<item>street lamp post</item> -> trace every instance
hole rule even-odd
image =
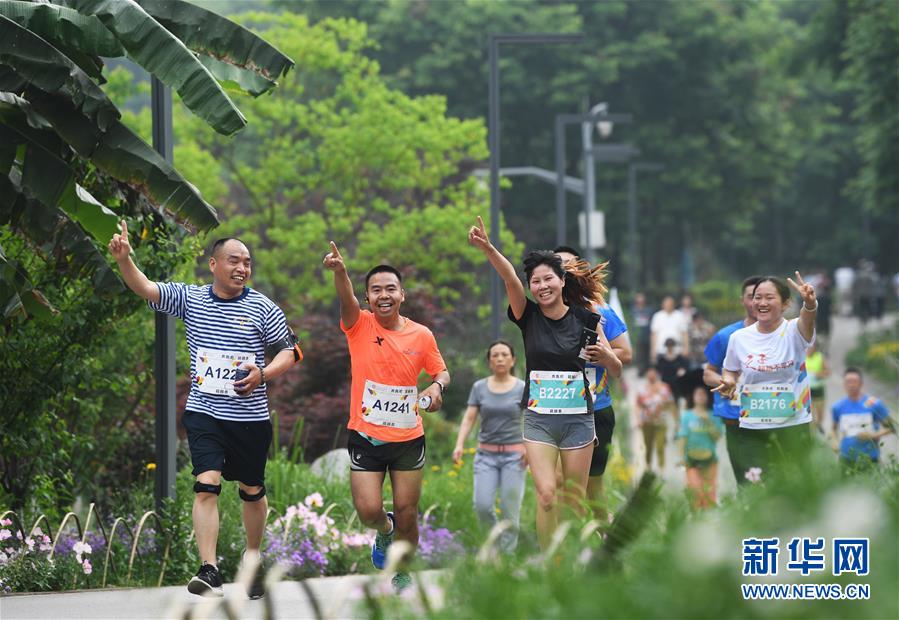
[[[155,505],[158,512],[162,508],[164,498],[174,497],[176,466],[175,458],[176,426],[175,397],[175,326],[173,316],[157,311],[155,317],[155,405],[156,414],[155,425]],[[153,148],[169,163],[173,162],[172,100],[171,90],[156,77],[152,75],[151,96]]]
[[[557,180],[556,185],[556,245],[562,245],[566,244],[567,214],[567,205],[564,187],[566,138],[565,129],[567,125],[603,122],[604,123],[628,123],[632,121],[632,114],[608,114],[606,109],[595,106],[591,112],[584,114],[560,114],[555,117],[555,163]],[[595,160],[632,152],[636,150],[630,145],[604,145],[593,148],[591,136],[590,141],[590,155]],[[623,161],[620,159],[603,159],[607,161]],[[584,150],[586,156],[587,144],[583,144]],[[592,170],[592,164],[587,168]]]
[[[490,160],[490,240],[497,249],[501,250],[500,236],[499,197],[500,139],[500,110],[499,49],[501,44],[557,44],[578,42],[584,39],[583,34],[544,33],[523,33],[519,34],[491,34],[489,38],[489,69],[488,124]],[[501,286],[498,274],[492,269],[490,280],[492,314],[492,333],[494,339],[499,339],[501,332]]]
[[[628,283],[633,294],[637,291],[637,267],[639,259],[639,253],[637,230],[637,211],[638,207],[636,198],[637,182],[637,172],[641,170],[648,171],[660,171],[664,169],[664,165],[656,163],[640,162],[631,162],[628,167],[628,238],[629,242]]]

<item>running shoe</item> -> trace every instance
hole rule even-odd
[[[196,575],[192,577],[188,584],[188,591],[194,594],[205,596],[223,596],[222,582],[222,578],[218,569],[213,565],[203,562]]]
[[[392,512],[386,512],[387,516],[392,526],[390,534],[376,533],[376,537],[372,545],[371,554],[371,561],[375,569],[383,570],[385,564],[387,549],[393,541],[395,530],[395,520]]]
[[[260,561],[253,576],[253,578],[247,589],[248,598],[252,600],[263,598],[265,594],[265,586],[264,582],[265,576],[265,568],[260,558]]]
[[[404,590],[412,585],[412,579],[408,572],[399,572],[394,575],[391,582],[394,589],[395,593],[400,594]]]

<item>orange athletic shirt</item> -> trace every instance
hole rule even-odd
[[[414,428],[394,428],[371,423],[365,420],[362,411],[362,398],[366,380],[393,386],[416,386],[419,375],[423,370],[433,377],[447,369],[433,334],[427,327],[406,318],[403,330],[394,331],[383,328],[369,310],[362,310],[358,320],[348,331],[341,320],[340,326],[346,335],[350,352],[352,378],[350,419],[348,428],[382,441],[397,442],[413,440],[424,434],[420,415]]]

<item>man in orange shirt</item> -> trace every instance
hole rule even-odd
[[[322,262],[333,274],[340,305],[341,325],[349,345],[352,378],[348,449],[351,461],[351,490],[355,508],[362,522],[378,532],[371,551],[374,568],[383,569],[387,548],[395,537],[418,546],[418,509],[426,450],[424,433],[419,408],[419,399],[428,404],[426,411],[438,411],[442,404],[442,395],[451,380],[433,334],[428,328],[400,315],[400,308],[405,298],[400,271],[388,265],[377,265],[366,274],[366,301],[372,310],[361,310],[343,260],[334,241]],[[382,486],[389,471],[393,493],[393,512],[385,512],[382,500]],[[393,586],[399,591],[411,583],[408,573],[400,572],[393,579]],[[418,377],[424,369],[432,377],[432,383],[419,394],[417,388]]]

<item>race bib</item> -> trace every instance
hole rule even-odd
[[[362,406],[362,413],[364,421],[381,426],[408,429],[418,427],[418,394],[416,386],[394,386],[382,384],[367,380],[363,389]]]
[[[847,437],[854,437],[863,432],[872,432],[874,422],[872,413],[854,413],[852,414],[844,414],[840,416],[839,427],[841,432]]]
[[[582,414],[587,413],[586,396],[586,388],[584,384],[584,375],[579,371],[531,371],[529,375],[529,391],[528,410],[541,414]]]
[[[761,424],[781,424],[803,411],[803,405],[797,402],[793,386],[789,384],[754,384],[744,385],[740,393],[740,427],[750,427]]]
[[[599,382],[597,382],[597,368],[589,365],[585,370],[585,372],[591,393],[595,396],[600,394],[605,390],[608,385],[608,379],[609,373],[605,372]]]
[[[249,353],[217,350],[200,347],[197,351],[195,382],[199,390],[205,393],[218,395],[239,396],[234,390],[233,385],[238,367],[245,362],[255,363],[255,354]]]

